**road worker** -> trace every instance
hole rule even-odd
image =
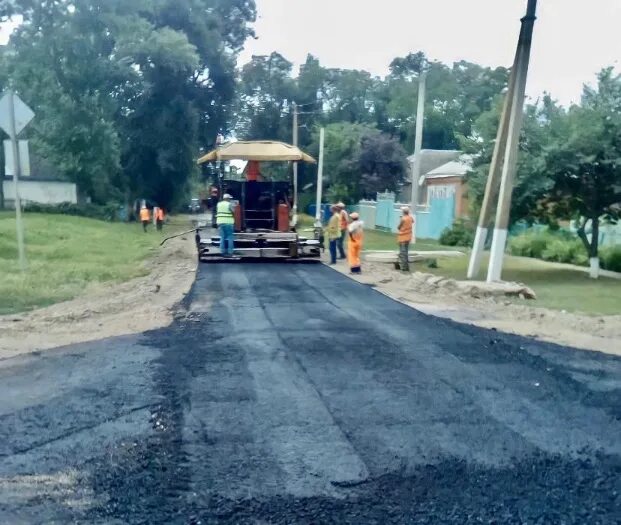
[[[232,202],[232,196],[226,192],[219,203],[218,201],[216,212],[216,219],[220,237],[220,248],[222,256],[227,257],[232,257],[234,253],[234,226],[235,222],[234,215],[234,206]]]
[[[399,269],[403,272],[409,272],[409,248],[413,238],[413,233],[414,219],[408,206],[401,207],[402,215],[398,228],[398,233],[397,237],[399,248],[399,259],[398,263]]]
[[[337,204],[330,207],[331,209],[332,215],[328,223],[327,234],[329,242],[330,264],[335,265],[337,261],[337,249],[339,241],[341,237],[341,231],[340,227],[341,223],[341,211]]]
[[[350,272],[353,274],[361,274],[361,259],[360,259],[363,243],[364,232],[363,231],[363,222],[359,218],[359,214],[355,212],[351,214],[351,222],[348,226],[349,239],[348,244],[348,260],[350,267]]]
[[[212,216],[212,227],[216,229],[216,223],[217,205],[219,201],[219,192],[217,186],[212,186],[210,190],[209,206]]]
[[[338,243],[339,259],[345,259],[346,257],[344,249],[344,242],[347,235],[347,230],[349,223],[349,216],[346,210],[346,206],[343,202],[339,202],[337,205],[340,215],[340,230],[341,234]]]
[[[147,232],[147,228],[151,218],[150,210],[145,206],[144,204],[140,210],[140,219],[142,223],[144,231],[145,232]]]
[[[162,230],[165,217],[164,210],[161,206],[156,209],[156,216],[155,214],[156,220],[156,226],[158,231]]]

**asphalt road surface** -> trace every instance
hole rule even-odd
[[[609,524],[621,522],[621,359],[508,336],[423,315],[321,265],[223,264],[202,266],[187,303],[188,313],[169,328],[0,361],[0,523],[500,523]]]

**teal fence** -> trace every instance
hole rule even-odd
[[[430,202],[428,206],[421,206],[416,212],[416,236],[419,238],[438,239],[444,229],[451,226],[455,218],[455,194],[447,191],[430,195]],[[391,193],[382,193],[377,195],[377,201],[361,201],[356,208],[367,228],[393,232],[397,232],[398,225],[400,221],[402,203],[395,202],[395,195]]]

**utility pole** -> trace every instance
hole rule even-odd
[[[501,170],[505,154],[509,124],[509,120],[515,96],[515,88],[516,72],[520,56],[520,48],[518,45],[509,79],[508,91],[505,98],[491,162],[483,200],[467,274],[467,279],[474,279],[479,273],[481,261],[493,211],[493,205],[497,197],[500,184]],[[524,28],[523,23],[520,32],[520,40]]]
[[[487,278],[488,283],[501,280],[503,260],[507,237],[513,184],[517,167],[517,161],[519,141],[523,117],[523,110],[533,31],[536,14],[537,0],[528,0],[527,12],[522,21],[522,29],[518,46],[518,66],[516,70],[514,101],[511,107],[506,151],[504,158],[496,217]]]
[[[19,177],[21,173],[20,165],[19,146],[18,144],[15,120],[15,96],[12,90],[8,91],[9,103],[9,133],[13,155],[13,169],[14,197],[16,216],[16,228],[18,248],[19,264],[21,270],[25,271],[27,267],[27,263],[25,251],[23,221],[22,223],[21,204],[19,190]]]
[[[292,209],[294,223],[297,223],[298,197],[298,162],[293,161],[293,211]],[[292,105],[293,109],[293,145],[297,147],[298,145],[298,109],[297,105],[294,101]]]
[[[421,156],[423,133],[426,81],[427,71],[421,71],[419,75],[418,104],[417,103],[416,126],[415,144],[414,155],[414,161],[412,165],[411,192],[411,212],[415,218],[418,202],[418,194],[420,174],[421,164]]]
[[[324,143],[325,131],[323,127],[320,130],[320,142],[319,157],[318,166],[317,187],[316,206],[315,227],[318,228],[322,226],[321,215],[322,210],[321,209],[323,174],[324,150]]]

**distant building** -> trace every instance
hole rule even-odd
[[[454,217],[459,218],[467,216],[469,211],[469,205],[467,191],[467,187],[465,178],[472,166],[472,158],[467,155],[461,155],[458,159],[453,160],[434,169],[423,175],[420,182],[422,190],[421,192],[422,204],[427,205],[433,200],[439,198],[444,198],[449,195],[453,195],[455,199],[455,208]]]
[[[466,217],[469,210],[466,177],[472,166],[472,157],[455,150],[422,150],[421,171],[419,180],[418,203],[415,212],[417,237],[423,239],[438,239],[444,230],[452,225],[456,219]],[[411,203],[411,182],[407,182],[401,189],[398,195],[391,193],[378,193],[376,199],[360,201],[358,209],[367,227],[396,232],[401,214],[401,205]],[[412,164],[416,157],[410,156],[407,160]]]
[[[78,192],[76,184],[62,179],[57,174],[54,168],[42,159],[36,156],[31,154],[31,176],[24,177],[20,177],[19,182],[20,199],[23,203],[32,202],[42,204],[58,204],[66,202],[74,204],[78,202]],[[2,181],[5,207],[11,208],[14,207],[14,185],[12,176],[3,176]]]
[[[423,149],[421,152],[421,163],[420,170],[421,178],[430,171],[441,166],[446,163],[459,158],[462,152],[455,150],[437,150]],[[397,197],[400,202],[411,202],[411,179],[413,167],[415,159],[415,155],[410,155],[407,159],[409,168],[407,175],[407,180],[402,186]],[[424,202],[420,190],[419,192],[419,204]]]
[[[42,204],[57,204],[68,202],[73,204],[77,203],[77,187],[75,183],[60,180],[34,176],[20,178],[19,185],[20,199],[22,203],[32,202]],[[13,177],[9,177],[5,176],[3,180],[3,187],[5,207],[11,208],[14,207],[14,186]]]

